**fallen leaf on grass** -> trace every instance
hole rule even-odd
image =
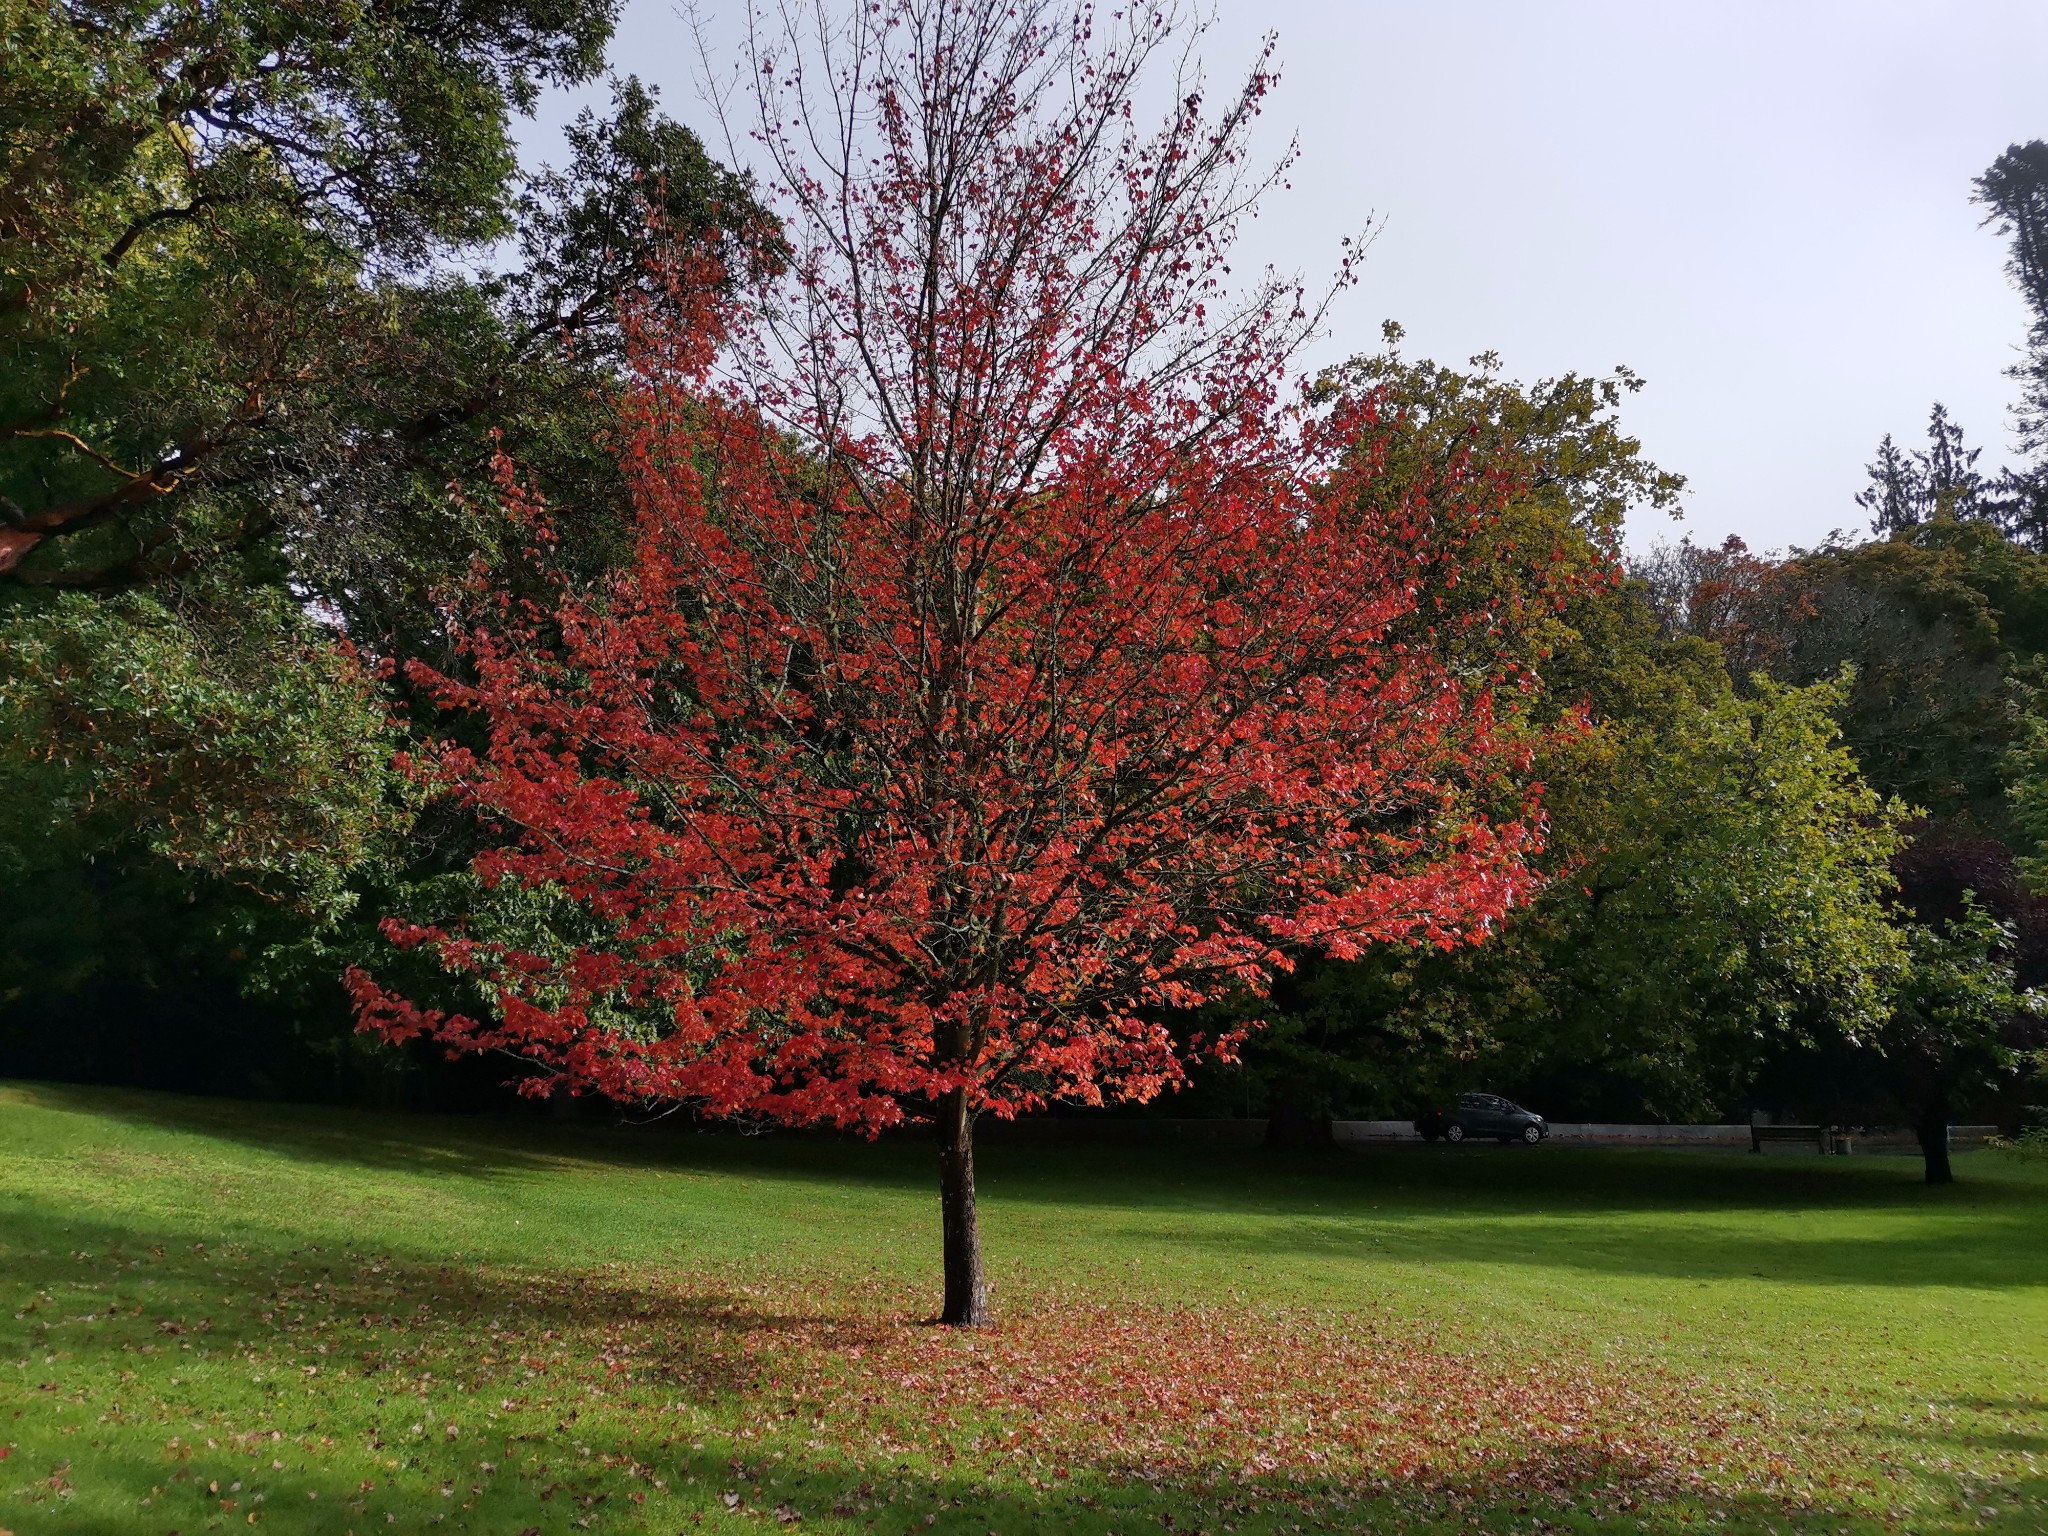
[[[845,1444],[873,1438],[943,1456],[998,1451],[1064,1477],[1069,1465],[1149,1483],[1209,1478],[1225,1467],[1244,1480],[1388,1490],[1395,1483],[1428,1497],[1554,1496],[1597,1487],[1619,1503],[1762,1496],[1801,1506],[1834,1474],[1832,1445],[1771,1409],[1768,1392],[1731,1395],[1655,1362],[1510,1361],[1458,1350],[1354,1316],[1292,1309],[1252,1315],[1230,1308],[1094,1305],[1084,1301],[1017,1317],[976,1343],[972,1366],[963,1370],[957,1340],[904,1319],[780,1316],[774,1328],[742,1333],[740,1346],[759,1371]]]

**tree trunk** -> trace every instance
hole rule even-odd
[[[1265,1141],[1269,1147],[1297,1150],[1328,1147],[1334,1144],[1332,1123],[1329,1115],[1310,1111],[1307,1087],[1299,1079],[1288,1079],[1277,1085],[1270,1108]]]
[[[1917,1130],[1925,1167],[1925,1181],[1929,1184],[1950,1184],[1954,1182],[1949,1153],[1949,1121],[1945,1095],[1937,1095],[1926,1103],[1921,1110]]]
[[[956,1327],[984,1327],[993,1322],[979,1239],[973,1159],[973,1116],[963,1089],[954,1089],[941,1100],[937,1119],[940,1149],[943,1244],[944,1300],[940,1323]]]

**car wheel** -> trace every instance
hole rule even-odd
[[[1543,1139],[1540,1127],[1534,1124],[1529,1124],[1522,1129],[1521,1137],[1524,1143],[1532,1146],[1537,1144]]]
[[[1461,1143],[1465,1138],[1465,1130],[1463,1126],[1455,1122],[1445,1127],[1443,1133],[1444,1139],[1453,1144]]]

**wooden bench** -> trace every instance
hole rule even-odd
[[[1765,1125],[1752,1122],[1750,1128],[1753,1153],[1761,1153],[1764,1142],[1805,1142],[1814,1144],[1818,1152],[1824,1155],[1830,1152],[1833,1139],[1830,1127],[1816,1125]]]

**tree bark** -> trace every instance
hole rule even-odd
[[[1924,1160],[1925,1180],[1928,1184],[1950,1184],[1954,1182],[1949,1150],[1949,1120],[1945,1096],[1938,1095],[1923,1105],[1916,1128]]]
[[[1326,1148],[1335,1144],[1330,1115],[1310,1110],[1308,1090],[1299,1079],[1288,1079],[1277,1085],[1270,1109],[1265,1141],[1268,1147],[1296,1150]]]
[[[973,1157],[973,1118],[964,1089],[954,1089],[941,1099],[937,1118],[940,1151],[944,1294],[941,1324],[956,1327],[984,1327],[993,1322],[979,1239]]]

